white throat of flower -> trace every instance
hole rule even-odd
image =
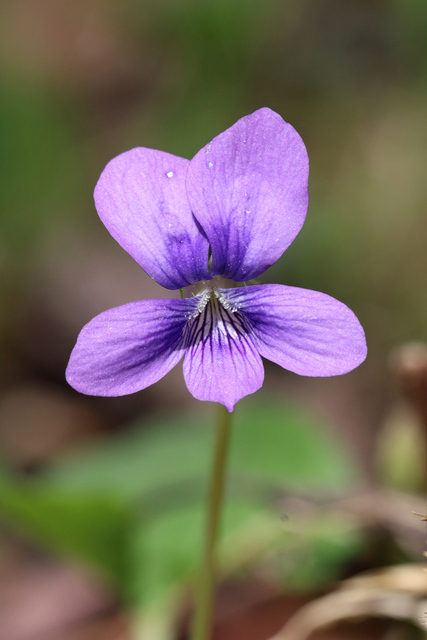
[[[209,337],[219,340],[226,337],[234,339],[240,334],[247,334],[248,330],[243,316],[236,307],[231,304],[226,294],[223,290],[218,288],[218,280],[212,279],[213,280],[199,282],[197,286],[203,290],[198,296],[200,299],[195,312],[191,315],[188,327],[188,338],[191,342],[205,340]],[[225,281],[221,278],[221,285]]]

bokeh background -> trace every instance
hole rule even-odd
[[[301,575],[289,566],[288,543],[280,537],[273,553],[251,521],[275,504],[274,522],[283,524],[284,487],[298,485],[293,492],[317,502],[316,484],[329,496],[379,485],[412,492],[400,508],[406,517],[426,490],[424,445],[426,412],[425,352],[421,343],[396,353],[402,344],[427,341],[427,5],[421,0],[121,0],[3,0],[0,6],[0,445],[2,472],[0,491],[0,637],[5,640],[41,640],[49,638],[127,638],[135,610],[162,632],[154,611],[168,609],[170,617],[186,617],[172,596],[188,586],[200,517],[199,496],[193,495],[208,466],[213,407],[196,402],[185,389],[180,366],[155,386],[128,398],[84,398],[67,386],[63,373],[80,328],[100,311],[137,299],[173,295],[152,282],[106,232],[95,213],[92,192],[100,173],[110,158],[134,146],[152,147],[191,158],[203,145],[242,116],[268,105],[296,128],[306,144],[311,162],[309,211],[305,227],[283,257],[262,280],[321,290],[345,302],[356,312],[366,331],[370,357],[359,369],[340,379],[303,379],[267,363],[264,390],[239,404],[234,451],[237,481],[236,523],[230,515],[230,541],[238,530],[257,540],[240,559],[236,543],[227,559],[226,579],[262,575],[262,584],[281,598],[291,583],[310,592],[354,571],[408,558],[421,561],[422,547],[401,548],[392,537],[389,555],[372,561],[378,541],[357,526],[350,536],[328,522],[316,538],[298,530]],[[183,516],[170,506],[181,501],[190,512]],[[331,537],[340,541],[331,550],[325,541]],[[260,571],[259,557],[271,557]],[[257,496],[256,505],[246,499],[248,493]]]

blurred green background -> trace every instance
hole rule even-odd
[[[24,535],[24,539],[87,561],[113,578],[125,603],[163,596],[191,573],[189,554],[195,544],[188,531],[198,530],[200,494],[188,498],[188,486],[204,472],[201,462],[208,459],[212,417],[210,405],[200,406],[187,392],[179,368],[155,386],[129,398],[108,399],[84,398],[65,385],[64,371],[79,329],[98,312],[133,300],[171,295],[151,281],[112,239],[97,218],[91,193],[100,173],[110,158],[134,146],[148,146],[191,158],[203,145],[242,116],[268,105],[296,128],[306,144],[310,159],[310,206],[305,227],[283,257],[262,280],[322,290],[352,307],[367,332],[369,360],[349,376],[325,380],[302,379],[267,364],[265,390],[238,405],[252,426],[237,432],[252,453],[237,461],[236,474],[243,473],[244,496],[256,481],[256,501],[241,500],[228,525],[231,529],[249,521],[260,508],[269,528],[265,505],[291,481],[307,488],[317,476],[329,491],[377,478],[376,441],[398,398],[388,365],[390,350],[404,342],[427,340],[427,214],[427,4],[421,0],[142,0],[19,0],[3,0],[0,7],[0,453],[4,468],[0,504],[7,536]],[[330,579],[330,569],[359,553],[361,540],[348,536],[301,572],[309,586]],[[159,468],[166,471],[171,441],[184,460],[169,477],[152,478]],[[178,553],[161,531],[184,530]],[[271,431],[271,447],[260,460],[253,454]],[[187,506],[180,512],[167,510],[169,493]],[[161,565],[133,559],[144,553],[152,559],[170,557],[169,565]],[[156,503],[167,502],[159,517],[142,515]],[[230,567],[239,555],[237,547],[229,555]],[[416,446],[408,445],[408,468]],[[316,544],[331,537],[320,532]],[[283,448],[283,459],[276,459],[278,446]]]

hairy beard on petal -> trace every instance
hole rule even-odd
[[[196,311],[189,320],[187,327],[185,339],[186,345],[195,344],[201,341],[213,340],[219,343],[226,340],[234,340],[240,335],[245,335],[251,332],[247,321],[243,314],[230,304],[226,296],[212,284],[200,297],[200,301]]]

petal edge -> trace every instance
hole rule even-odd
[[[165,375],[179,362],[183,355],[184,334],[189,315],[195,310],[193,300],[146,300],[127,304],[101,313],[88,323],[81,331],[70,358],[66,373],[67,380],[72,387],[85,394],[112,397],[134,393],[155,383]]]
[[[185,178],[189,161],[165,152],[146,148],[135,148],[112,159],[106,166],[99,179],[94,192],[95,205],[100,218],[112,236],[154,280],[167,289],[178,289],[210,277],[208,267],[208,243],[193,216],[188,203],[185,187]]]
[[[262,356],[299,375],[324,377],[345,374],[358,366],[366,359],[367,351],[365,335],[363,329],[354,313],[344,304],[328,295],[315,291],[280,285],[266,285],[231,290],[229,294],[231,303],[239,307],[251,324],[257,347]]]
[[[188,169],[186,183],[188,198],[193,212],[205,231],[212,249],[212,275],[221,275],[234,281],[246,281],[256,277],[277,261],[299,232],[304,222],[308,205],[308,156],[302,139],[292,126],[284,121],[279,114],[267,108],[263,108],[241,119],[199,151],[191,161]]]

